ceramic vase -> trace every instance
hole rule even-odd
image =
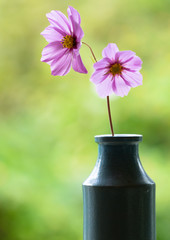
[[[95,166],[91,174],[83,184],[83,202],[84,210],[83,239],[86,240],[156,240],[155,219],[155,184],[152,179],[148,176],[143,167],[140,160],[138,150],[139,143],[142,141],[142,135],[136,135],[116,135],[113,137],[109,135],[104,135],[96,136],[95,140],[98,145],[98,158]]]

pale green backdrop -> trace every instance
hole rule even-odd
[[[82,46],[81,53],[84,62],[89,72],[86,76],[71,71],[66,77],[54,77],[50,75],[50,69],[48,65],[40,62],[41,52],[47,43],[40,34],[49,24],[45,15],[52,10],[59,10],[66,14],[68,5],[75,7],[81,13],[82,27],[85,33],[84,41],[91,45],[98,59],[100,59],[102,50],[110,42],[116,43],[120,50],[133,50],[143,59],[143,86],[131,90],[128,96],[123,98],[113,96],[111,100],[111,106],[115,131],[117,133],[136,133],[143,134],[143,141],[140,145],[140,154],[143,165],[147,172],[155,181],[157,185],[157,240],[170,240],[170,113],[169,109],[170,97],[170,0],[86,0],[82,1],[50,0],[0,0],[0,141],[0,240],[82,240],[83,227],[82,222],[82,196],[81,185],[93,169],[97,156],[97,146],[94,142],[94,135],[110,133],[105,99],[100,99],[96,93],[95,88],[89,79],[93,70],[93,63],[90,52],[86,46]]]

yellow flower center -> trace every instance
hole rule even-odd
[[[61,42],[63,46],[63,48],[69,48],[70,49],[76,47],[76,40],[73,36],[69,35],[67,35],[64,37],[63,38]]]
[[[118,63],[116,63],[112,65],[109,70],[109,73],[112,73],[113,76],[117,75],[116,74],[120,75],[123,69],[123,67]]]

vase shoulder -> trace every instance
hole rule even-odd
[[[140,160],[138,150],[138,146],[142,139],[142,136],[133,134],[134,135],[117,135],[114,137],[107,135],[102,136],[102,135],[95,137],[95,140],[98,144],[98,158],[94,168],[92,172],[83,185],[94,186],[111,186],[116,187],[121,186],[119,187],[146,185],[153,185],[154,183],[150,177],[148,176],[143,167]]]
[[[133,175],[133,177],[130,173],[128,176],[128,173],[124,174],[124,173],[117,174],[109,173],[109,171],[107,171],[104,173],[96,171],[96,169],[94,169],[89,177],[84,181],[83,185],[87,186],[91,186],[102,187],[102,186],[107,187],[116,187],[114,188],[120,187],[125,188],[134,187],[138,187],[146,185],[155,185],[155,183],[144,171],[142,174],[138,175],[137,176],[135,172]]]

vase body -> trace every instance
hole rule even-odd
[[[91,174],[83,184],[83,198],[84,214],[83,239],[86,240],[156,240],[155,219],[155,184],[149,177],[144,170],[139,159],[138,148],[139,143],[142,139],[142,135],[116,135],[113,137],[109,135],[95,136],[95,140],[98,144],[98,158],[95,167]]]

